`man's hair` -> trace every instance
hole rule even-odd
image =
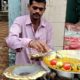
[[[32,5],[33,1],[36,1],[37,2],[46,4],[46,0],[29,0],[29,5]]]

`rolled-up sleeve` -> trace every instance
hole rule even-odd
[[[16,19],[12,25],[9,30],[9,34],[7,38],[6,36],[6,42],[9,47],[13,49],[21,48],[26,47],[28,47],[28,44],[31,40],[32,39],[19,37],[19,35],[21,32],[21,24],[18,23],[20,23],[19,20],[20,19]]]

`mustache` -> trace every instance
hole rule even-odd
[[[40,14],[38,13],[33,13],[33,15],[37,15],[40,16]]]

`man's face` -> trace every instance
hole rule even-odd
[[[43,14],[44,13],[46,4],[42,3],[39,3],[35,1],[33,1],[32,5],[29,5],[29,9],[31,17],[32,18],[36,20],[40,19]]]

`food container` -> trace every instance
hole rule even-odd
[[[80,75],[80,70],[79,71],[74,70],[74,71],[70,71],[72,69],[72,66],[70,70],[64,70],[64,68],[62,67],[62,68],[57,68],[61,66],[53,67],[53,66],[50,61],[55,60],[57,57],[56,58],[55,57],[54,58],[52,56],[55,56],[52,54],[53,55],[47,56],[47,57],[44,57],[44,59],[43,60],[45,64],[49,67],[54,70],[53,71],[55,70],[57,72],[57,74],[59,77],[68,78],[68,79],[73,79],[75,77],[76,74],[77,76]],[[77,62],[77,61],[75,61],[75,59],[80,60],[80,50],[59,50],[56,52],[56,57],[58,55],[58,59],[57,59],[57,62],[56,65],[54,65],[55,66],[57,65],[58,62],[63,61],[63,63],[62,64],[58,64],[63,66],[64,63],[66,63],[66,60],[68,62],[68,61],[71,62],[71,61],[74,62],[74,64],[73,63],[69,65],[72,65],[73,64],[74,66],[75,64],[80,64],[80,63],[75,63],[75,62]],[[66,58],[68,58],[66,59]],[[65,61],[64,60],[65,59]],[[70,61],[70,60],[72,60]],[[63,59],[64,58],[64,59]],[[59,59],[60,59],[60,60]],[[62,60],[61,60],[62,59]],[[73,69],[74,69],[74,68]],[[77,69],[77,68],[76,69]]]
[[[47,73],[47,71],[42,67],[36,64],[28,64],[26,65],[17,65],[11,66],[5,70],[3,74],[8,78],[12,79],[21,80],[35,80],[40,77],[41,77]]]
[[[64,56],[71,58],[77,59],[80,60],[80,50],[61,50],[57,51],[58,53],[59,54],[63,56],[61,57],[66,57]],[[58,75],[58,76],[63,77],[69,78],[70,79],[74,78],[76,74],[79,75],[80,73],[80,72],[72,72],[68,71],[56,70]]]

